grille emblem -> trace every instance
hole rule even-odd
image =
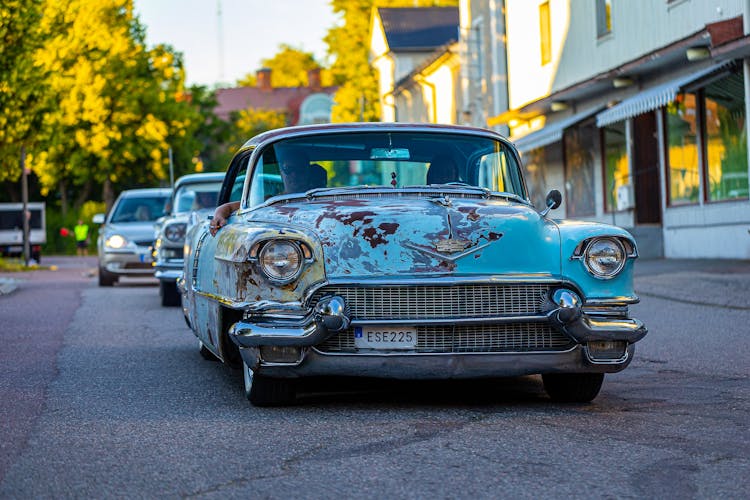
[[[460,239],[451,238],[444,240],[440,240],[435,243],[435,247],[438,252],[443,253],[455,253],[460,252],[464,250],[471,245],[471,241]]]

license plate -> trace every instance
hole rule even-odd
[[[415,349],[417,340],[417,333],[416,328],[410,327],[386,327],[371,326],[367,327],[354,327],[355,341],[355,347],[359,349],[374,349],[391,350],[393,349],[404,350]]]
[[[151,253],[148,249],[144,251],[140,250],[139,251],[139,259],[141,263],[150,263],[153,261]]]

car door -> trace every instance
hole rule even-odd
[[[220,239],[219,234],[212,236],[209,231],[210,220],[206,219],[197,223],[190,231],[185,255],[185,284],[187,308],[186,312],[196,336],[213,351],[220,354],[220,339],[222,332],[221,299],[231,301],[235,297],[222,297],[217,294],[217,281],[222,279],[219,267],[215,259],[216,250]],[[232,201],[239,201],[242,196],[250,150],[238,154],[233,160],[228,170],[219,195],[219,205]]]

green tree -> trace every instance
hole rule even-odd
[[[286,44],[281,44],[274,56],[260,61],[263,67],[271,69],[271,87],[299,87],[308,85],[308,71],[322,67],[316,60],[312,53],[303,51]],[[256,74],[250,73],[236,83],[240,86],[253,86],[257,85]],[[325,70],[321,70],[321,79],[323,86],[330,85],[332,76]]]
[[[337,122],[360,121],[378,121],[380,117],[377,76],[369,61],[370,26],[373,7],[403,7],[456,6],[458,0],[330,0],[335,13],[342,16],[343,24],[330,28],[325,38],[329,54],[335,59],[331,69],[334,84],[340,86],[334,98],[336,104],[333,109],[332,121]]]
[[[219,119],[214,112],[217,105],[215,92],[208,89],[204,86],[194,86],[189,89],[189,100],[200,116],[198,128],[192,135],[198,145],[190,161],[195,167],[196,171],[223,171],[228,165],[227,143],[230,139],[230,133],[233,128],[231,123]]]
[[[16,181],[21,174],[19,162],[21,147],[25,146],[30,151],[37,139],[36,132],[41,125],[49,90],[45,82],[43,69],[34,62],[34,55],[44,41],[44,34],[39,28],[42,12],[42,0],[4,0],[0,6],[0,181]]]
[[[48,83],[60,100],[45,121],[45,149],[32,157],[31,162],[45,190],[59,190],[63,212],[67,208],[69,190],[77,194],[76,207],[92,196],[94,187],[101,187],[102,199],[110,205],[116,191],[124,188],[165,183],[168,176],[168,150],[171,146],[188,158],[197,147],[190,135],[199,125],[200,115],[184,98],[184,72],[180,55],[167,46],[158,46],[150,50],[146,48],[144,30],[133,13],[132,0],[71,0],[46,3],[41,25],[43,31],[52,34],[45,47],[37,52],[37,61],[50,75]]]

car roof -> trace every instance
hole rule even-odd
[[[171,189],[167,188],[140,188],[138,189],[131,189],[122,191],[119,196],[120,198],[133,197],[156,197],[169,196],[171,193]]]
[[[360,123],[334,123],[286,127],[272,130],[260,134],[253,137],[244,144],[240,150],[251,148],[267,142],[271,142],[282,138],[331,133],[352,132],[423,132],[456,133],[471,135],[477,135],[495,139],[511,144],[508,139],[492,130],[475,127],[459,125],[420,123],[390,122],[364,122]]]
[[[224,172],[207,172],[203,173],[199,173],[189,174],[182,176],[177,179],[175,183],[175,187],[178,187],[184,184],[205,182],[208,181],[223,181],[225,174]]]

